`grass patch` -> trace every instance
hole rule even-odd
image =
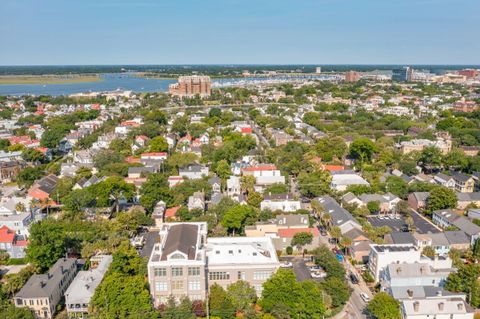
[[[80,75],[46,75],[36,76],[32,75],[20,76],[0,76],[0,85],[5,84],[3,85],[28,84],[67,84],[74,83],[95,82],[103,80],[97,75]]]

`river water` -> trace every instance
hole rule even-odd
[[[133,74],[121,73],[101,74],[102,81],[77,83],[63,84],[0,84],[0,95],[11,95],[15,96],[28,95],[50,95],[54,96],[63,95],[68,95],[77,93],[96,92],[102,92],[120,90],[139,92],[167,92],[169,84],[175,83],[176,79],[160,79],[140,77]],[[261,77],[257,78],[254,77],[250,78],[236,78],[214,79],[212,85],[214,87],[237,86],[242,86],[251,84],[272,83],[279,83],[305,79],[306,77],[293,77],[284,78],[280,77],[270,78]],[[332,79],[331,77],[322,75],[312,77],[308,77],[309,79],[328,80]]]

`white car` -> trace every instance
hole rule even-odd
[[[322,278],[326,277],[326,273],[325,272],[315,271],[313,272],[311,272],[311,277],[314,278]]]
[[[360,292],[360,296],[367,304],[370,300],[370,297],[366,294],[362,292],[361,294]]]
[[[284,262],[280,264],[280,267],[283,268],[291,268],[293,266],[291,262]]]

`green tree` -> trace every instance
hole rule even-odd
[[[286,184],[279,183],[275,183],[266,187],[263,192],[263,194],[283,194],[288,193],[288,188]]]
[[[57,125],[47,128],[43,134],[40,142],[41,146],[49,148],[56,148],[60,142],[70,130],[72,128],[71,125],[67,124],[57,124]]]
[[[344,278],[333,277],[331,276],[326,278],[320,285],[321,289],[327,293],[331,297],[332,303],[332,307],[337,308],[342,306],[346,304],[346,303],[350,297],[351,292],[349,287]]]
[[[245,312],[256,302],[257,298],[256,292],[254,288],[247,282],[242,280],[238,280],[238,281],[232,284],[227,287],[227,295],[230,300],[237,311]]]
[[[408,194],[408,184],[401,177],[395,176],[388,176],[386,180],[386,190],[401,198],[406,198]]]
[[[378,213],[380,210],[380,202],[378,201],[371,201],[367,203],[367,207],[370,213]]]
[[[165,138],[161,136],[156,136],[158,137],[155,137],[149,141],[148,146],[150,152],[167,152],[168,150],[168,144]]]
[[[422,253],[424,255],[428,257],[434,257],[436,255],[435,251],[432,246],[427,246],[423,248]]]
[[[299,251],[305,246],[311,244],[313,240],[313,234],[310,232],[297,232],[293,237],[291,243],[292,246],[296,246]]]
[[[437,147],[431,146],[424,148],[421,153],[419,160],[422,164],[422,165],[426,170],[430,171],[435,168],[439,168],[441,166],[442,162],[442,155],[440,151]]]
[[[379,292],[381,293],[376,294],[372,300],[368,303],[367,308],[368,312],[373,316],[378,319],[401,319],[400,307],[399,302],[387,293],[383,292]]]
[[[467,301],[474,307],[480,306],[480,289],[478,281],[478,277],[480,276],[480,264],[463,264],[459,266],[459,267],[457,272],[452,272],[448,277],[445,285],[445,289],[450,291],[457,292],[464,292],[467,297]]]
[[[229,163],[225,160],[222,160],[217,163],[216,170],[217,175],[223,180],[226,180],[232,173]]]
[[[298,185],[300,192],[303,196],[309,197],[311,198],[320,196],[329,193],[330,189],[331,177],[329,171],[315,171],[311,173],[305,172],[301,172],[298,176]]]
[[[42,271],[49,269],[58,259],[65,256],[68,240],[63,227],[58,223],[50,219],[46,219],[44,220],[33,224],[30,229],[29,245],[26,250],[26,254],[27,260]]]
[[[448,188],[444,187],[435,187],[430,193],[430,195],[427,200],[427,208],[432,211],[443,209],[454,208],[457,206],[457,197],[454,191]]]
[[[376,146],[375,145],[370,139],[364,137],[354,140],[353,142],[350,146],[350,155],[354,158],[360,161],[360,163],[364,163],[369,162],[371,161],[372,157],[376,150]]]
[[[223,217],[221,222],[223,227],[227,228],[228,230],[234,234],[242,231],[244,225],[248,217],[255,217],[255,210],[251,207],[243,205],[237,205],[227,210]]]
[[[217,316],[223,319],[229,319],[234,317],[235,313],[235,307],[229,297],[227,293],[221,286],[217,284],[213,284],[209,290],[209,301],[210,311],[212,316]]]
[[[264,198],[263,198],[262,194],[261,194],[257,192],[250,192],[248,195],[247,199],[247,203],[252,206],[256,208],[260,208],[260,205]]]
[[[44,172],[42,168],[43,167],[38,166],[36,167],[27,167],[20,171],[16,178],[19,185],[23,187],[28,188],[34,183],[34,181],[44,176]]]

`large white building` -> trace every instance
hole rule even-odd
[[[372,244],[370,253],[369,258],[369,269],[374,277],[376,282],[380,281],[381,272],[384,271],[387,266],[393,263],[409,263],[420,262],[421,253],[420,250],[413,245],[380,245]]]
[[[148,263],[148,275],[150,287],[150,292],[156,306],[165,303],[170,295],[178,299],[186,295],[192,300],[204,300],[208,289],[212,284],[216,283],[224,287],[239,280],[244,280],[250,283],[260,294],[263,284],[280,266],[271,238],[265,237],[229,237],[207,238],[207,222],[194,222],[190,223],[165,223],[159,231],[160,241],[155,244]]]
[[[408,299],[401,302],[401,314],[404,319],[429,319],[433,318],[438,319],[474,319],[474,312],[468,304],[463,299],[456,297],[451,298],[431,299],[412,300]]]
[[[279,210],[285,212],[294,212],[301,209],[301,204],[299,200],[294,198],[292,194],[270,194],[264,196],[264,200],[260,204],[260,209],[263,210],[268,209],[272,211],[276,211]]]

